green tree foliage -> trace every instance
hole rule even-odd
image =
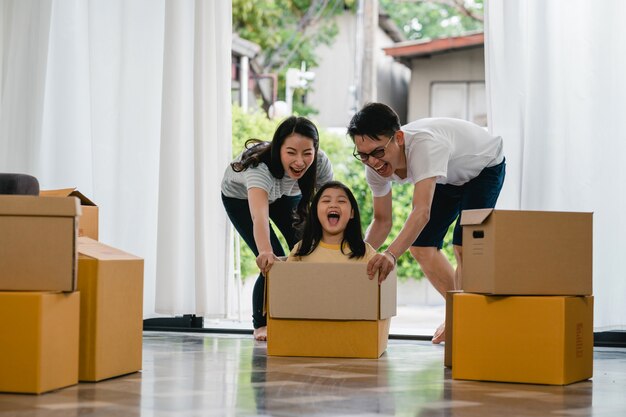
[[[338,28],[333,18],[347,9],[350,3],[343,0],[232,0],[233,30],[241,37],[261,45],[261,56],[255,59],[260,66],[263,73],[274,73],[279,75],[279,86],[278,90],[280,99],[284,99],[285,83],[284,79],[286,70],[290,67],[297,68],[304,62],[307,68],[314,68],[319,65],[316,49],[319,45],[331,45],[338,33]],[[306,92],[302,90],[295,90],[294,106],[300,115],[315,113],[313,109],[302,104],[302,97]],[[264,103],[266,108],[269,103]]]
[[[388,13],[409,40],[415,40],[428,38],[432,39],[444,37],[458,36],[471,31],[479,31],[483,29],[483,0],[433,0],[429,1],[415,0],[380,0],[381,9]]]
[[[271,141],[278,122],[267,118],[266,114],[259,112],[253,112],[245,113],[238,105],[232,105],[232,146],[233,158],[244,150],[244,145],[247,140],[253,138],[267,141]]]
[[[371,193],[365,179],[365,172],[362,163],[352,157],[353,144],[349,137],[335,134],[320,128],[320,147],[327,155],[332,163],[335,179],[341,181],[350,187],[353,192],[358,203],[361,216],[363,231],[371,223],[373,211]],[[262,113],[245,113],[237,106],[233,106],[233,157],[240,153],[246,140],[250,138],[256,138],[270,141],[279,121],[270,120]],[[412,194],[412,185],[393,185],[393,224],[391,233],[382,248],[386,248],[400,231],[411,210]],[[420,279],[424,276],[416,261],[407,252],[398,259],[398,275],[401,280],[413,278]],[[254,256],[243,240],[240,239],[242,277],[249,277],[258,274]],[[445,239],[444,251],[453,264],[454,258],[451,242],[452,236],[450,228]],[[288,248],[279,232],[278,233],[284,248]]]
[[[317,56],[314,49],[321,44],[330,45],[338,32],[338,28],[332,17],[344,11],[344,0],[232,0],[233,29],[242,37],[260,45],[262,49],[260,63],[266,71],[281,71],[292,65],[299,68],[302,61],[306,62],[308,67],[313,67],[317,65]]]

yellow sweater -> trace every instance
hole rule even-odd
[[[287,261],[318,262],[326,262],[330,263],[341,262],[367,262],[377,253],[366,241],[366,254],[361,258],[349,258],[350,248],[346,245],[344,245],[344,250],[345,254],[341,252],[339,244],[333,245],[320,242],[313,252],[307,256],[301,257],[295,255],[299,247],[301,242],[298,242],[289,254]]]

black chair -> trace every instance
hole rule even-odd
[[[26,174],[4,173],[0,173],[0,194],[8,194],[31,195],[38,196],[40,189],[38,180],[33,176]]]

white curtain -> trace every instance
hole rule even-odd
[[[145,258],[144,316],[187,314],[220,317],[226,316],[229,284],[229,231],[219,196],[219,181],[230,156],[231,117],[230,112],[230,74],[231,0],[206,1],[196,0],[0,0],[0,172],[25,172],[37,176],[43,189],[76,186],[100,206],[100,241]]]
[[[485,13],[487,88],[488,92],[490,131],[504,137],[507,162],[507,176],[499,207],[503,208],[594,212],[594,266],[593,270],[595,305],[595,331],[626,330],[626,280],[623,276],[623,242],[626,231],[626,170],[624,166],[626,151],[626,83],[623,78],[626,73],[626,26],[622,23],[626,10],[626,3],[619,0],[600,1],[488,0]]]
[[[216,282],[227,283],[228,268],[225,253],[229,240],[226,232],[229,228],[219,196],[221,177],[231,152],[230,75],[231,3],[197,0],[193,2],[165,2],[165,40],[163,86],[163,114],[169,116],[162,119],[161,148],[157,277],[157,307],[160,313],[182,313],[192,305],[199,315],[207,317],[222,316],[226,310],[225,286],[216,289]]]

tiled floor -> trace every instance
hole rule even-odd
[[[249,336],[166,333],[145,332],[144,337],[144,368],[142,372],[97,383],[84,383],[40,396],[0,394],[0,416],[323,416],[460,416],[626,416],[626,349],[596,348],[593,380],[563,387],[454,381],[443,367],[443,347],[424,342],[391,340],[385,354],[378,360],[294,358],[265,357],[265,344],[253,341]]]

